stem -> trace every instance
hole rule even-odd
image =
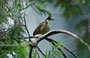
[[[45,58],[47,58],[45,54],[41,51],[41,50],[37,45],[36,49],[37,48]]]
[[[29,41],[31,42],[29,30],[28,30],[25,17],[25,13],[24,16],[24,21],[26,29],[27,32],[29,37]]]
[[[29,58],[32,58],[32,53],[33,47],[32,45],[29,53]]]

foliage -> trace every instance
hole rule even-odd
[[[16,57],[21,58],[21,57],[24,58],[28,58],[28,53],[29,55],[28,48],[29,48],[26,42],[22,42],[20,45],[16,44],[10,44],[12,45],[9,44],[8,46],[4,46],[0,47],[0,52],[1,50],[0,54],[0,58],[2,58],[9,57],[10,55],[14,58],[18,58]],[[9,53],[9,56],[8,55]]]
[[[61,55],[62,55],[62,51],[59,51],[58,48],[64,48],[62,47],[61,46],[61,41],[59,42],[58,43],[55,47],[51,42],[52,50],[47,52],[46,50],[46,54],[47,58],[53,58],[51,57],[56,58],[62,58]]]

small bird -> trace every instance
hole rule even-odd
[[[51,19],[49,16],[44,22],[40,23],[33,33],[33,37],[34,36],[38,34],[44,34],[50,30],[50,22],[55,19]]]

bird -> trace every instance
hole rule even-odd
[[[33,35],[34,36],[38,34],[42,34],[42,35],[46,33],[50,30],[50,22],[54,20],[55,19],[51,19],[51,17],[47,17],[49,18],[46,18],[46,20],[39,24],[37,28],[34,30]]]

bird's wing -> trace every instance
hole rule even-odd
[[[40,30],[42,26],[44,23],[43,21],[42,23],[40,23],[33,33],[33,36],[40,33],[41,31]]]

